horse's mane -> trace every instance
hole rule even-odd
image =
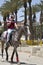
[[[20,26],[13,36],[13,37],[15,41],[20,40],[21,37],[23,33],[22,30],[23,30],[23,26]]]

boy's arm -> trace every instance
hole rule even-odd
[[[16,23],[15,24],[16,29],[18,29],[18,27]]]

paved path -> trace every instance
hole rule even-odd
[[[27,51],[26,53],[26,49],[30,48],[28,47],[20,47],[22,48],[18,48],[18,51],[20,63],[22,65],[43,65],[43,57],[39,56],[35,55],[37,56],[34,55],[31,55],[31,53]],[[13,50],[13,48],[9,48],[8,52],[9,52],[9,59],[8,63],[5,59],[6,55],[4,50],[4,61],[2,61],[1,52],[1,47],[0,49],[0,65],[17,65],[16,58],[15,54],[14,56],[14,60],[13,58],[14,62],[15,63],[12,63],[10,62],[11,54]],[[11,51],[9,51],[9,50],[10,50]],[[25,50],[25,51],[24,52],[24,50]]]

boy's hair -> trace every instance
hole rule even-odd
[[[11,15],[11,18],[14,18],[14,15]]]

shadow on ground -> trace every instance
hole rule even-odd
[[[24,62],[20,62],[21,65],[37,65],[35,64],[29,64]],[[12,63],[11,62],[11,61],[8,61],[8,62],[12,64],[17,64],[18,63],[13,61]]]

